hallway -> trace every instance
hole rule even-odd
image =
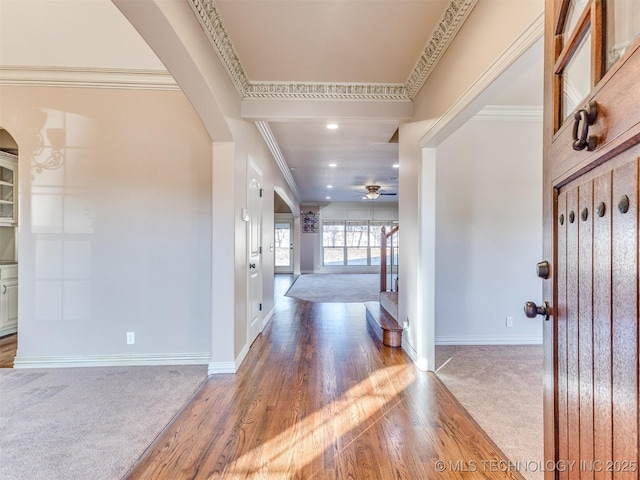
[[[418,371],[403,351],[382,346],[367,330],[363,306],[359,304],[320,304],[279,297],[273,320],[258,338],[237,374],[212,376],[128,474],[129,479],[159,479],[260,478],[277,479],[344,478],[415,479],[453,478],[522,478],[517,471],[503,471],[506,459],[433,374]]]

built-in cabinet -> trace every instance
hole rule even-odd
[[[17,332],[18,312],[18,267],[16,263],[10,264],[0,265],[0,336],[2,336]]]
[[[17,155],[0,151],[0,292],[0,336],[8,335],[17,331],[18,315],[18,266],[16,261],[15,240],[15,231],[17,224],[17,182],[18,178],[17,171]]]

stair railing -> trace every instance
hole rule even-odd
[[[398,291],[398,261],[396,253],[398,248],[397,243],[397,235],[399,228],[398,224],[387,233],[384,225],[381,229],[380,248],[380,291],[383,292],[387,291],[387,247],[389,246],[391,255],[390,258],[389,265],[391,284],[390,291]],[[394,265],[395,267],[395,282],[393,281],[394,277]]]

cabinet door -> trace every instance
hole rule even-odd
[[[2,302],[6,320],[8,326],[17,326],[18,318],[18,283],[17,278],[3,282],[2,289],[2,294],[3,298]]]
[[[16,195],[17,173],[16,165],[9,161],[5,161],[0,158],[0,224],[7,225],[14,225],[16,218]]]

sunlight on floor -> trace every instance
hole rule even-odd
[[[255,475],[261,478],[282,478],[283,473],[299,470],[333,447],[333,457],[356,440],[377,422],[401,400],[397,396],[416,380],[415,369],[408,365],[399,365],[373,371],[368,378],[349,389],[346,393],[308,416],[299,420],[292,426],[273,438],[262,443],[230,465],[224,472],[225,476],[239,475],[243,478],[247,475]],[[350,433],[352,438],[338,446],[337,440]],[[256,457],[262,458],[260,464],[256,465]],[[260,455],[256,454],[255,449],[261,450]],[[291,415],[298,415],[294,410]]]

